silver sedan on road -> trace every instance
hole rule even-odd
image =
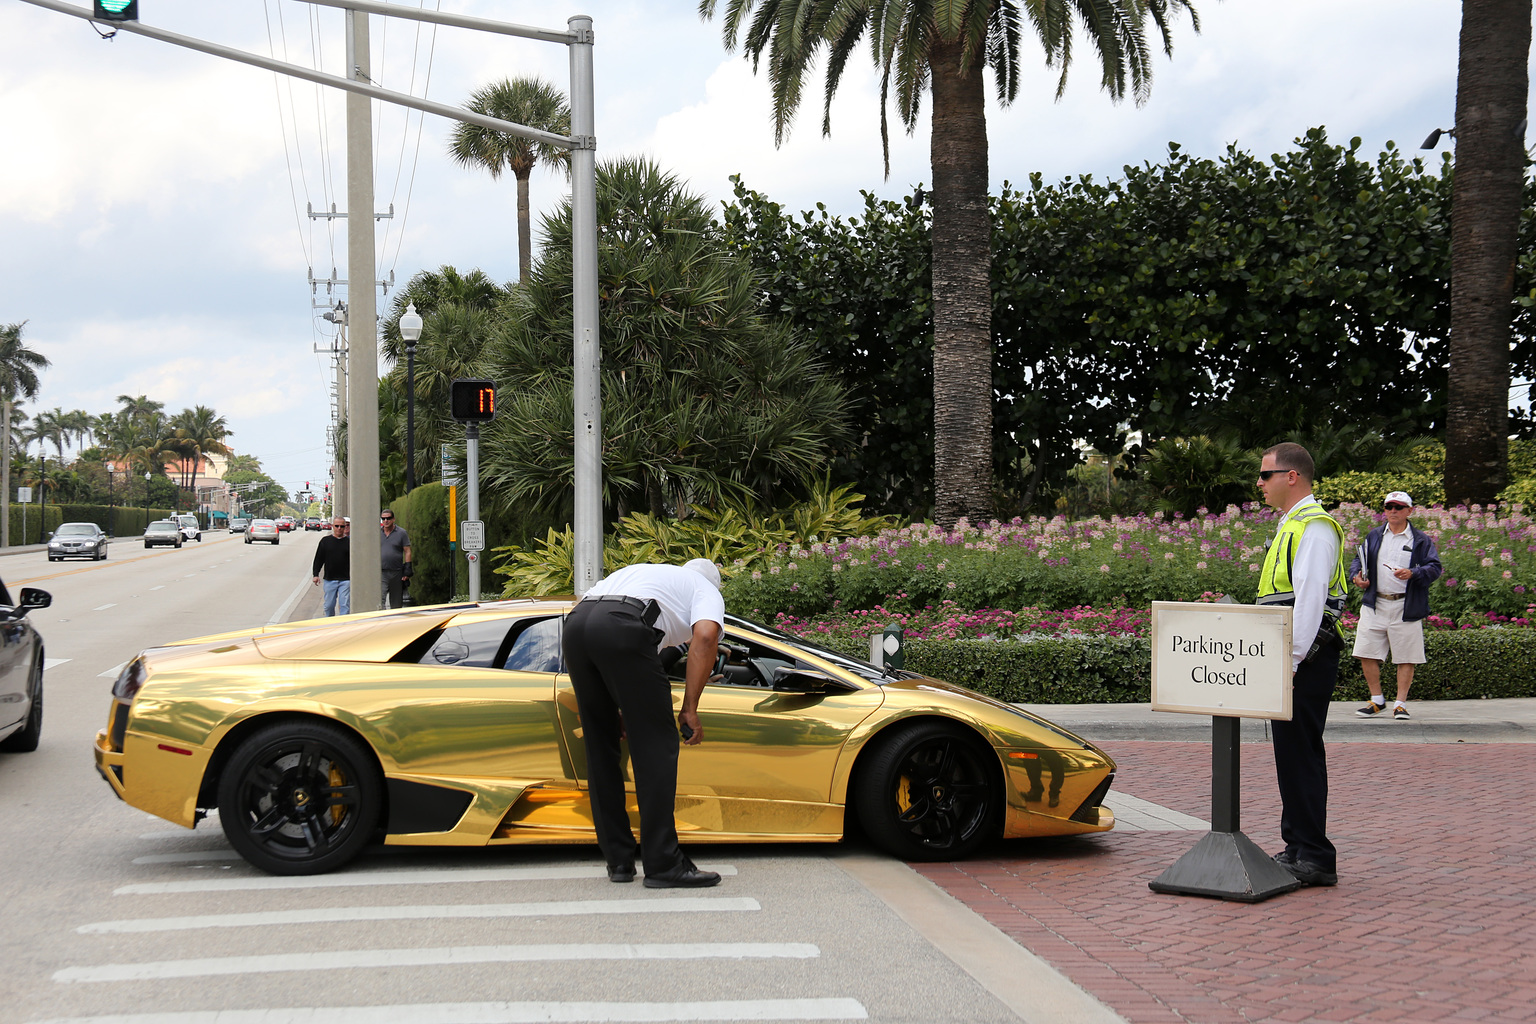
[[[107,558],[108,538],[96,523],[75,522],[62,524],[49,540],[47,548],[49,561],[55,561],[70,557],[82,557],[94,560],[103,560]]]

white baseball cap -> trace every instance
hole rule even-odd
[[[1408,493],[1401,491],[1394,491],[1387,494],[1384,500],[1384,504],[1389,503],[1400,503],[1408,507],[1414,507],[1414,503],[1411,497]]]
[[[722,585],[720,572],[718,567],[708,559],[697,558],[684,563],[683,568],[694,571],[702,576],[707,580],[718,590]]]

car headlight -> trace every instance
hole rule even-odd
[[[61,541],[52,541],[52,540],[48,542],[48,547],[51,549],[60,548],[63,546]]]

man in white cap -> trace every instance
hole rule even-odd
[[[1390,654],[1397,668],[1397,698],[1391,716],[1399,721],[1410,719],[1406,701],[1417,664],[1426,663],[1422,620],[1429,614],[1428,595],[1430,584],[1441,575],[1442,569],[1434,539],[1408,524],[1414,501],[1405,491],[1393,491],[1384,498],[1385,523],[1371,531],[1357,550],[1349,573],[1354,584],[1365,589],[1353,653],[1359,661],[1372,697],[1369,703],[1355,712],[1360,717],[1385,717],[1386,703],[1380,678],[1381,662]]]
[[[679,735],[687,746],[701,744],[704,733],[696,709],[713,667],[723,629],[724,609],[719,568],[706,559],[695,559],[682,566],[647,564],[627,566],[593,586],[566,618],[561,640],[582,723],[589,793],[597,835],[611,882],[634,881],[636,852],[642,856],[646,887],[708,887],[719,883],[718,873],[698,870],[680,848],[674,819]],[[659,651],[683,643],[689,644],[684,697],[674,723],[670,685]],[[620,739],[628,740],[641,825],[641,840],[637,847],[627,816]]]

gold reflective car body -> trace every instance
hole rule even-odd
[[[296,873],[335,866],[303,854],[328,845],[321,833],[375,814],[357,792],[369,789],[386,843],[425,845],[586,842],[593,839],[581,728],[569,677],[560,671],[559,632],[570,598],[413,608],[283,624],[201,638],[145,651],[124,669],[94,751],[99,770],[118,795],[134,806],[189,828],[222,801],[248,799],[243,819],[254,837],[290,835],[276,862],[256,856],[232,834],[235,847],[266,869]],[[897,832],[944,802],[972,800],[971,829],[1009,838],[1107,831],[1114,817],[1102,803],[1116,766],[1106,754],[1078,737],[1010,705],[914,673],[888,673],[746,620],[729,617],[722,648],[729,656],[721,678],[707,687],[698,707],[706,742],[680,749],[676,818],[684,842],[838,841],[852,804],[886,801]],[[885,845],[903,856],[943,858],[945,842],[915,834],[911,844]],[[293,817],[319,800],[335,804],[321,819]],[[683,662],[674,668],[674,702],[681,703]],[[221,806],[221,823],[229,833],[233,811]]]

